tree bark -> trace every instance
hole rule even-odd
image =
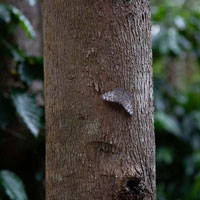
[[[152,71],[150,9],[148,0],[75,0],[71,1],[57,0],[45,0],[44,28],[45,82],[47,134],[46,149],[46,198],[54,200],[66,199],[81,200],[109,200],[144,199],[149,200],[155,199],[155,147],[153,121]],[[101,95],[109,91],[116,93],[115,98],[122,98],[114,101],[123,104],[131,103],[134,112],[131,116],[120,104],[104,101]]]

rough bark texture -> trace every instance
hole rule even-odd
[[[79,0],[68,1],[64,0],[45,0],[44,5],[45,11],[44,22],[45,52],[46,100],[47,142],[46,155],[46,199],[51,200],[101,200],[112,200],[141,199],[151,200],[155,198],[155,150],[153,122],[152,77],[151,59],[150,10],[148,0]],[[125,91],[130,94],[134,113],[131,117],[119,104],[103,101],[100,95],[115,88],[121,88],[120,91]]]

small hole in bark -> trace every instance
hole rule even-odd
[[[122,187],[119,193],[118,194],[118,199],[121,200],[142,200],[146,197],[149,196],[150,192],[147,189],[145,184],[142,180],[141,178],[135,177],[130,177],[123,181]]]
[[[127,185],[126,185],[129,191],[135,191],[135,190],[138,186],[140,182],[140,179],[138,178],[133,178],[135,179],[131,179],[127,181]]]

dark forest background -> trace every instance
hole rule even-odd
[[[200,200],[200,72],[200,2],[197,0],[152,0],[152,24],[154,83],[155,113],[155,127],[157,151],[157,200]],[[42,36],[42,16],[41,14],[42,2],[34,0],[6,0],[0,2],[0,200],[44,200],[45,180],[45,128],[44,112],[43,79]]]

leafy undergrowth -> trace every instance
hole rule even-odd
[[[153,25],[152,29],[153,37],[154,73],[154,82],[155,88],[154,92],[155,102],[155,126],[157,150],[157,188],[158,194],[157,196],[159,200],[200,200],[200,34],[200,6],[199,1],[185,0],[187,1],[159,0],[153,0],[152,13]]]
[[[156,79],[155,82],[155,104],[156,108],[155,117],[155,126],[157,150],[157,179],[158,199],[167,200],[173,199],[174,200],[178,199],[187,200],[198,200],[200,197],[200,146],[200,102],[199,104],[200,96],[200,88],[192,88],[188,93],[184,94],[172,89],[169,85],[162,80]]]
[[[0,82],[0,156],[1,160],[0,165],[0,200],[17,200],[40,199],[44,199],[44,148],[45,144],[44,139],[44,114],[43,91],[43,67],[42,58],[29,56],[16,44],[15,39],[16,30],[20,28],[29,39],[35,39],[35,33],[31,24],[27,18],[16,7],[6,4],[0,3],[0,73],[1,77]],[[34,1],[28,2],[33,6]]]

